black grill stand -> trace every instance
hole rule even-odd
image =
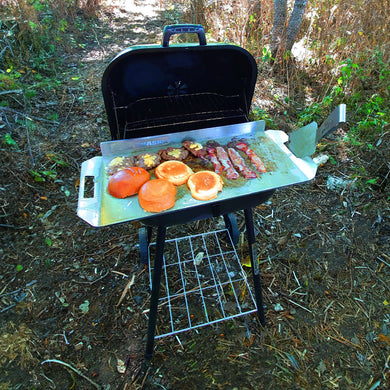
[[[147,335],[145,357],[148,361],[152,358],[154,353],[154,347],[157,319],[159,294],[160,290],[161,276],[163,264],[163,255],[166,233],[166,226],[158,226],[156,242],[154,265],[152,280],[152,287],[148,326]],[[264,311],[259,266],[255,249],[255,233],[254,229],[252,208],[244,209],[246,232],[249,249],[253,280],[254,285],[257,314],[262,325],[264,326],[266,322]],[[147,236],[142,237],[143,240],[150,239],[151,233],[151,228],[148,226]],[[141,262],[142,260],[142,253],[141,255]],[[226,224],[226,216],[225,219]]]

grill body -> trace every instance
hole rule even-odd
[[[257,76],[257,65],[251,54],[238,46],[217,44],[207,45],[202,27],[192,26],[169,26],[164,29],[163,46],[139,46],[126,49],[113,59],[106,69],[102,79],[102,91],[111,134],[113,140],[132,139],[213,127],[239,124],[247,121]],[[232,236],[237,238],[237,224],[232,213],[244,209],[248,243],[252,268],[257,311],[261,323],[265,324],[259,269],[254,248],[255,238],[251,208],[267,200],[272,195],[273,190],[251,194],[244,194],[239,197],[196,206],[189,208],[155,215],[141,220],[148,227],[140,229],[140,240],[141,260],[146,262],[153,227],[157,227],[157,231],[153,273],[151,284],[151,298],[145,356],[148,360],[153,354],[160,286],[164,258],[163,253],[167,226],[187,223],[196,220],[223,215],[226,226]],[[199,35],[199,44],[177,45],[169,46],[169,38],[173,33],[194,32]]]

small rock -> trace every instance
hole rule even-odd
[[[331,190],[336,191],[344,190],[347,188],[356,188],[356,184],[354,180],[348,180],[338,177],[333,176],[329,176],[327,180],[327,188]]]
[[[125,373],[126,369],[126,367],[124,361],[120,359],[118,359],[117,362],[117,369],[118,373],[123,374]]]
[[[317,156],[312,160],[319,166],[320,166],[324,164],[329,160],[329,156],[327,155],[322,154]]]
[[[285,309],[280,305],[282,304],[278,303],[274,305],[274,310],[277,312],[283,311]]]

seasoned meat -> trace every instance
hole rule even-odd
[[[160,164],[161,160],[161,158],[159,154],[153,153],[142,153],[142,154],[135,156],[136,160],[135,165],[144,169],[149,170],[156,167],[156,166]]]
[[[179,148],[168,147],[168,148],[159,151],[159,155],[160,155],[162,159],[169,161],[170,160],[176,160],[181,161],[187,158],[189,153],[190,152],[183,147]]]
[[[182,142],[183,147],[189,151],[193,156],[203,159],[206,159],[206,151],[201,144],[193,141],[188,140]]]
[[[118,156],[120,157],[116,157],[110,161],[107,167],[107,172],[109,176],[110,176],[123,169],[133,167],[135,166],[135,162],[134,158],[130,156],[128,157]]]

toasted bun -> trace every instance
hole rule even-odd
[[[214,172],[210,171],[199,171],[191,176],[187,181],[187,185],[191,192],[192,197],[198,200],[210,200],[216,198],[219,191],[222,191],[223,186],[223,182],[220,176]]]
[[[143,185],[139,191],[138,198],[140,206],[146,211],[151,212],[160,212],[168,209],[174,206],[175,202],[176,188],[172,183],[164,179],[154,179],[147,182]]]
[[[157,177],[161,179],[165,179],[172,183],[176,185],[181,185],[186,183],[188,179],[193,173],[193,171],[187,165],[180,161],[166,161],[157,166],[155,173]]]
[[[150,175],[145,169],[138,167],[131,167],[119,171],[113,174],[110,178],[108,182],[108,187],[107,189],[109,194],[117,198],[125,198],[133,195],[137,193],[142,185],[150,179]]]

